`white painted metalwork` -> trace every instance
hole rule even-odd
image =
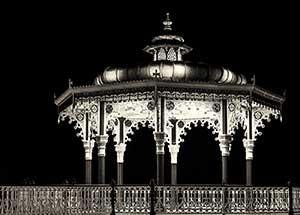
[[[220,214],[224,213],[229,214],[288,214],[289,206],[289,187],[255,187],[223,186],[183,185],[179,186],[155,186],[155,210],[157,214]],[[0,214],[96,214],[110,214],[111,210],[111,193],[112,189],[109,185],[95,186],[0,186]],[[116,214],[149,214],[150,210],[150,186],[115,186],[116,198],[115,206]],[[300,188],[293,188],[293,209],[296,213],[300,211]]]

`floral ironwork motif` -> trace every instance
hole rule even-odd
[[[219,112],[221,109],[221,108],[220,104],[216,103],[215,102],[212,106],[213,111],[215,112]]]
[[[147,108],[152,111],[155,109],[155,105],[153,101],[151,101],[147,104]]]
[[[170,101],[168,101],[167,100],[166,105],[167,110],[173,110],[175,106],[174,102]]]
[[[109,104],[107,104],[106,107],[106,113],[110,114],[110,112],[111,114],[113,110],[113,106]]]

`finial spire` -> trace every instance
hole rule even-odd
[[[72,88],[73,84],[73,80],[72,82],[71,78],[69,78],[68,81],[69,88]]]
[[[163,22],[164,28],[164,30],[172,30],[172,22],[169,16],[169,13],[166,13],[166,18]]]

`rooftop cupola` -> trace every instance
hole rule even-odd
[[[153,60],[156,61],[182,61],[182,57],[185,53],[186,54],[192,50],[192,48],[184,44],[184,40],[183,37],[176,35],[173,30],[172,26],[173,22],[171,21],[169,13],[166,13],[166,17],[164,21],[162,22],[163,26],[163,31],[160,35],[156,36],[152,39],[151,44],[146,46],[143,50],[153,55]]]

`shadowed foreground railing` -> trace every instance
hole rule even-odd
[[[134,186],[128,185],[112,187],[108,185],[91,186],[85,185],[75,185],[73,186],[0,186],[0,214],[82,214],[110,214],[112,210],[111,204],[112,202],[111,196],[115,201],[115,210],[116,214],[150,214],[150,209],[151,197],[150,193],[153,192],[154,196],[152,200],[156,214],[268,214],[293,214],[300,214],[300,188],[278,187],[256,187],[234,186],[207,186],[195,185],[161,186],[155,186],[152,192],[149,186]]]

